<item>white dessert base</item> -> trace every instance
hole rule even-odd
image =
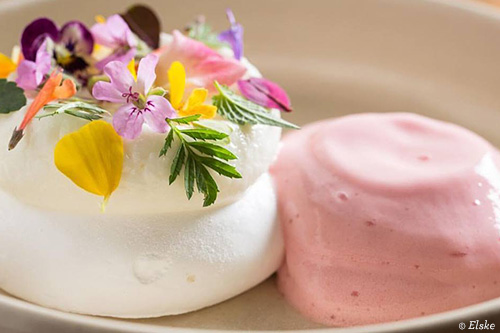
[[[24,204],[0,190],[0,288],[20,298],[48,307],[75,313],[130,318],[154,317],[188,312],[212,305],[232,297],[263,281],[277,269],[283,257],[283,240],[276,217],[276,199],[272,182],[268,174],[264,174],[237,202],[220,208],[210,208],[180,214],[122,215],[87,215],[45,211]]]

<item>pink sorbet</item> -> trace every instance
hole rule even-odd
[[[351,326],[400,320],[463,307],[500,296],[500,155],[494,147],[476,134],[458,126],[412,114],[359,114],[312,124],[286,137],[278,159],[272,169],[278,190],[280,219],[284,230],[286,247],[286,260],[279,272],[279,287],[290,303],[311,320],[331,326]]]

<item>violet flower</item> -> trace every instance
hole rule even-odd
[[[17,69],[17,77],[16,82],[18,86],[25,90],[35,90],[43,81],[46,74],[48,74],[51,68],[51,56],[47,50],[47,41],[43,41],[36,53],[34,61],[28,60],[22,60],[19,65]]]
[[[290,112],[292,111],[289,98],[285,90],[275,83],[269,80],[262,78],[251,78],[247,80],[238,80],[238,86],[240,91],[245,98],[259,105],[270,108],[275,108],[283,111]]]
[[[169,127],[164,118],[175,116],[175,111],[169,102],[163,96],[149,94],[156,78],[155,69],[159,58],[154,54],[149,54],[140,61],[136,81],[132,74],[127,68],[127,64],[119,61],[113,61],[107,64],[104,68],[104,73],[109,77],[110,82],[101,81],[96,83],[93,88],[93,95],[96,99],[116,103],[122,104],[113,117],[113,125],[118,134],[127,139],[135,139],[141,134],[144,121],[155,132],[166,133]]]
[[[54,48],[48,51],[53,54],[58,65],[70,72],[74,72],[84,70],[88,65],[86,58],[92,53],[94,45],[94,40],[92,35],[83,23],[76,21],[67,22],[60,30],[53,21],[47,18],[39,18],[28,25],[24,30],[21,39],[21,44],[22,52],[26,60],[35,61],[37,53],[42,43],[48,39],[50,39],[54,42],[47,45]]]
[[[127,63],[136,55],[137,40],[130,28],[123,18],[119,15],[112,15],[103,23],[97,23],[90,29],[96,41],[96,43],[107,47],[113,50],[112,54],[97,63],[96,66],[99,69],[103,69],[110,61],[119,61]]]
[[[228,19],[231,25],[230,29],[224,31],[219,34],[219,39],[226,42],[230,44],[236,59],[239,60],[243,57],[243,30],[244,30],[242,25],[237,23],[234,16],[232,10],[228,8],[226,12]]]

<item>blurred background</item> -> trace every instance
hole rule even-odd
[[[301,123],[356,112],[380,112],[409,111],[453,121],[480,133],[490,140],[500,143],[500,134],[496,127],[500,120],[500,99],[496,98],[500,84],[500,66],[494,54],[500,55],[500,43],[495,42],[500,35],[499,12],[496,7],[488,5],[470,9],[472,0],[356,0],[315,0],[301,1],[279,0],[212,0],[208,1],[188,0],[142,0],[158,11],[165,31],[183,27],[198,14],[204,14],[217,30],[227,27],[224,9],[231,6],[237,18],[245,27],[246,56],[261,69],[264,75],[285,87],[291,96],[295,112],[290,115],[290,120]],[[96,14],[108,15],[124,9],[137,1],[67,0],[0,0],[0,31],[4,32],[0,41],[0,51],[8,53],[13,45],[18,42],[19,35],[26,23],[37,17],[48,16],[61,23],[74,16],[90,24]],[[477,14],[473,16],[465,12],[464,7]],[[500,0],[484,0],[491,3],[500,3]]]

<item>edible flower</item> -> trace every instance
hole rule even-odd
[[[17,68],[17,75],[16,82],[18,86],[25,90],[34,90],[42,83],[44,79],[46,74],[48,74],[51,68],[51,56],[47,50],[47,41],[44,41],[41,45],[36,54],[36,57],[34,61],[28,60],[22,60]]]
[[[230,44],[236,59],[239,60],[243,57],[243,32],[244,30],[242,25],[237,23],[234,16],[232,10],[228,8],[226,11],[226,14],[230,23],[230,29],[224,31],[219,34],[219,39],[226,42]]]
[[[240,91],[245,98],[259,105],[270,108],[275,108],[283,111],[290,112],[292,111],[289,98],[285,90],[276,83],[263,78],[251,78],[247,80],[238,80],[238,86]]]
[[[54,153],[54,161],[57,168],[61,172],[78,186],[83,189],[89,192],[104,197],[101,207],[103,211],[109,198],[119,185],[121,178],[123,166],[124,151],[122,138],[118,135],[110,124],[102,120],[92,121],[75,132],[66,135],[57,143]]]
[[[4,54],[0,53],[0,79],[2,79],[6,78],[12,73],[16,70],[18,65],[22,59],[22,57],[19,51],[21,49],[17,46],[13,48],[12,55],[10,58]]]
[[[132,31],[140,40],[144,41],[149,48],[156,49],[159,47],[160,40],[161,24],[157,14],[148,6],[140,4],[136,4],[128,8],[126,12],[121,15]]]
[[[156,78],[155,69],[158,62],[158,56],[153,54],[149,54],[140,61],[137,74],[137,80],[135,80],[133,74],[127,69],[128,64],[118,61],[114,61],[107,64],[104,69],[104,73],[109,77],[110,82],[99,81],[95,84],[92,92],[94,97],[99,100],[122,104],[113,117],[113,125],[118,134],[127,139],[135,139],[141,134],[144,121],[155,132],[166,133],[169,127],[165,120],[167,117],[171,117],[175,115],[175,111],[167,100],[162,96],[154,94],[158,91],[151,89]]]
[[[57,63],[65,70],[72,73],[85,70],[89,64],[88,58],[92,52],[94,47],[94,39],[91,33],[84,24],[78,21],[71,21],[66,23],[60,30],[53,21],[47,18],[39,18],[28,25],[24,30],[21,39],[21,44],[22,52],[26,60],[35,61],[40,46],[48,39],[54,42],[47,45],[54,49],[49,51],[54,57]]]
[[[214,117],[217,109],[215,106],[203,104],[208,95],[208,90],[203,88],[197,88],[193,90],[185,103],[182,102],[184,95],[186,83],[186,74],[184,66],[180,62],[176,61],[171,64],[168,74],[170,85],[170,101],[173,108],[179,111],[178,113],[181,117],[199,114],[204,118],[210,118]]]
[[[16,127],[9,142],[9,150],[12,150],[22,138],[26,127],[40,110],[44,106],[54,100],[59,99],[64,99],[72,97],[76,92],[76,88],[75,84],[72,80],[68,79],[63,80],[63,76],[60,70],[55,70],[46,81],[43,87],[32,102],[19,127]]]
[[[216,51],[210,48],[201,42],[195,40],[184,35],[176,29],[173,33],[173,41],[168,45],[158,50],[160,57],[156,71],[158,76],[156,83],[160,86],[165,86],[169,84],[168,71],[174,61],[179,61],[185,66],[186,76],[186,83],[190,86],[206,88],[210,91],[216,91],[213,82],[215,81],[228,86],[233,84],[244,75],[246,71],[246,67],[238,61],[234,59],[226,59]]]
[[[103,69],[106,65],[112,61],[119,61],[127,63],[136,55],[137,40],[130,28],[123,18],[119,15],[113,15],[103,22],[96,23],[91,29],[93,35],[97,44],[101,46],[105,46],[111,50],[111,54],[107,56],[95,64],[98,69]]]

